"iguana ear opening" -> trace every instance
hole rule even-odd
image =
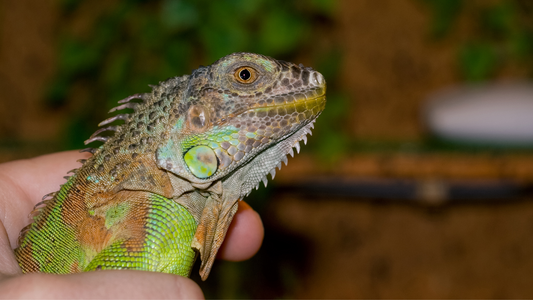
[[[207,128],[208,128],[210,123],[210,119],[209,110],[205,107],[201,105],[192,105],[188,111],[187,120],[188,126],[192,131],[197,132],[203,132]]]

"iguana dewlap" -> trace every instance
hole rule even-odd
[[[321,74],[309,68],[251,53],[236,53],[227,56],[207,67],[201,67],[188,76],[171,78],[154,87],[151,93],[133,95],[121,101],[121,105],[112,110],[133,109],[133,113],[116,115],[99,124],[108,126],[97,131],[86,143],[97,141],[105,142],[99,148],[85,150],[95,154],[83,163],[57,192],[45,197],[44,207],[36,206],[34,221],[21,234],[20,246],[14,251],[23,272],[73,273],[101,269],[131,269],[164,272],[188,276],[198,252],[202,261],[200,273],[205,281],[238,206],[238,201],[249,194],[270,173],[274,177],[276,167],[280,168],[294,148],[299,152],[299,141],[306,140],[315,120],[325,107],[326,82]],[[114,131],[113,136],[99,136],[104,131]],[[121,125],[107,125],[123,120]]]

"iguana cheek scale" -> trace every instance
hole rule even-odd
[[[200,67],[190,75],[171,78],[154,87],[151,93],[133,95],[119,102],[119,106],[111,110],[133,109],[133,113],[116,115],[100,123],[102,127],[85,142],[102,141],[104,145],[83,150],[95,154],[83,163],[58,191],[45,196],[33,211],[34,221],[23,230],[15,254],[23,272],[71,273],[108,269],[129,269],[155,271],[189,276],[195,259],[199,255],[201,259],[200,276],[206,279],[240,201],[262,182],[267,185],[267,173],[274,177],[276,168],[281,168],[281,162],[287,163],[287,154],[294,155],[293,147],[299,152],[301,139],[305,142],[314,122],[325,107],[326,84],[321,74],[309,68],[251,53],[233,53],[206,67]],[[102,136],[105,131],[113,131],[114,135]]]

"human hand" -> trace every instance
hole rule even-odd
[[[0,164],[0,298],[167,298],[187,299],[192,298],[204,298],[200,288],[190,279],[175,275],[142,271],[112,270],[66,275],[58,275],[37,273],[22,275],[12,250],[16,247],[20,230],[30,222],[28,215],[45,194],[59,190],[59,185],[65,182],[63,178],[68,170],[81,167],[75,160],[89,157],[89,154],[70,151],[47,155],[25,160],[16,161]],[[247,203],[240,201],[239,209],[229,229],[224,243],[219,252],[219,257],[227,260],[238,261],[248,259],[258,251],[263,238],[263,227],[259,216]]]

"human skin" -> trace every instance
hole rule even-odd
[[[45,194],[59,190],[59,185],[65,182],[64,176],[70,170],[81,166],[75,160],[89,158],[89,154],[70,151],[46,155],[30,159],[16,161],[0,164],[0,298],[117,298],[160,299],[164,298],[183,299],[203,298],[203,294],[198,285],[188,278],[169,274],[139,271],[122,271],[110,270],[67,275],[41,274],[22,274],[12,250],[16,247],[20,230],[29,223],[28,215]],[[259,216],[247,203],[240,201],[238,210],[217,257],[232,261],[239,261],[248,259],[258,251],[263,239],[263,226]]]

